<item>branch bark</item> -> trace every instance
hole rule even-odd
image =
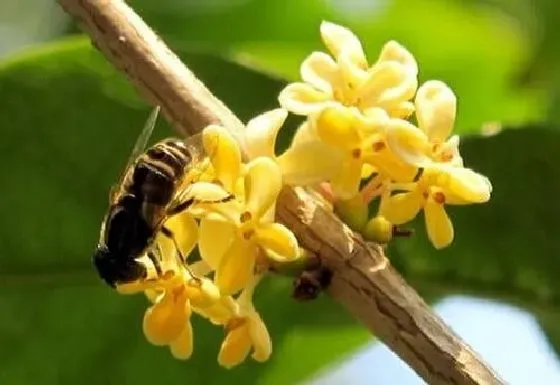
[[[428,383],[437,385],[460,384],[474,385],[503,383],[492,371],[425,303],[390,264],[380,246],[367,243],[302,189],[286,187],[282,192],[277,205],[277,217],[296,234],[301,245],[319,256],[323,265],[334,273],[328,290],[329,294],[395,352]],[[94,45],[119,69],[124,72],[137,89],[149,102],[161,106],[163,114],[180,133],[186,136],[199,132],[207,125],[213,123],[220,124],[231,130],[243,149],[242,123],[225,105],[214,96],[144,22],[134,11],[121,0],[58,0],[66,12],[75,17],[90,36]]]

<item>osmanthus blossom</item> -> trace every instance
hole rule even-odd
[[[412,181],[417,173],[417,168],[409,165],[400,160],[387,146],[385,142],[385,127],[390,118],[382,108],[372,108],[365,114],[360,113],[357,109],[335,106],[324,109],[313,122],[316,138],[331,148],[331,156],[340,155],[340,162],[336,172],[329,181],[333,191],[339,199],[350,199],[358,194],[361,181],[365,174],[364,166],[369,166],[367,170],[371,173],[375,172],[379,180],[387,181],[406,182]],[[319,163],[323,162],[323,158],[316,158],[314,162]]]
[[[457,167],[447,164],[434,164],[425,168],[418,182],[400,185],[396,188],[408,191],[395,194],[385,200],[380,209],[381,214],[392,223],[398,225],[411,221],[419,212],[423,210],[428,237],[434,246],[439,249],[446,247],[453,241],[454,235],[453,225],[445,210],[445,205],[463,205],[475,203],[483,203],[488,201],[492,190],[492,186],[487,178],[467,168]]]
[[[256,275],[252,279],[245,287],[243,291],[238,297],[236,303],[237,307],[235,312],[224,324],[226,335],[220,349],[218,357],[218,361],[221,366],[228,368],[233,367],[245,361],[250,352],[253,351],[251,356],[255,361],[262,362],[268,360],[272,352],[272,342],[267,328],[259,314],[256,310],[253,303],[253,294],[256,286],[262,277],[262,275]]]
[[[219,136],[219,150],[213,152],[211,159],[217,179],[228,189],[236,190],[236,199],[220,205],[208,205],[207,212],[200,221],[199,240],[199,248],[202,259],[215,271],[214,280],[223,296],[238,293],[252,278],[257,270],[267,263],[267,257],[280,261],[289,261],[298,257],[297,241],[292,232],[283,225],[274,222],[274,205],[282,187],[282,172],[277,163],[269,157],[258,156],[245,165],[244,175],[239,177],[240,163],[239,148],[226,129],[213,126],[211,130],[212,135]],[[237,188],[236,178],[242,178],[242,184]]]
[[[320,28],[321,38],[332,55],[322,52],[313,52],[303,62],[299,72],[303,81],[289,84],[279,95],[280,105],[293,113],[306,116],[319,112],[325,108],[339,105],[358,108],[362,113],[373,107],[383,108],[392,117],[404,118],[409,116],[414,110],[414,106],[410,101],[416,92],[418,68],[415,59],[405,48],[395,41],[389,41],[382,49],[377,61],[370,67],[360,41],[353,32],[346,28],[329,22],[323,22]]]
[[[452,90],[444,82],[433,80],[424,83],[418,90],[415,100],[418,127],[407,121],[400,119],[391,119],[387,125],[387,142],[392,151],[407,163],[420,167],[425,167],[434,162],[451,164],[459,167],[463,167],[463,161],[459,153],[459,135],[451,136],[456,116],[456,98]]]

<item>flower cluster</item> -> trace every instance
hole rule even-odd
[[[456,96],[443,82],[432,80],[418,86],[418,66],[413,56],[401,45],[393,41],[385,44],[376,62],[369,65],[359,39],[347,28],[323,21],[320,29],[322,38],[330,53],[314,52],[305,59],[301,67],[302,82],[289,84],[278,96],[281,107],[264,113],[246,123],[243,141],[248,160],[243,160],[237,143],[225,128],[215,125],[204,128],[202,137],[208,163],[186,190],[194,202],[187,210],[166,220],[165,226],[174,235],[158,234],[154,248],[162,261],[162,273],[157,274],[146,256],[144,261],[151,271],[147,279],[117,286],[122,293],[144,292],[152,303],[144,317],[144,332],[148,340],[155,345],[168,346],[175,357],[186,360],[193,352],[193,332],[189,318],[195,313],[224,328],[226,334],[218,356],[220,365],[231,367],[243,362],[252,350],[253,359],[264,362],[271,355],[272,346],[269,334],[252,301],[255,288],[272,263],[279,264],[296,260],[301,254],[294,233],[275,220],[275,205],[283,184],[312,187],[333,203],[347,222],[366,237],[381,242],[388,241],[398,225],[409,222],[423,209],[429,238],[436,248],[446,247],[453,241],[453,226],[443,206],[486,202],[490,197],[491,185],[487,178],[465,167],[459,152],[459,137],[451,135],[456,113]],[[276,152],[276,138],[290,111],[304,118],[287,150],[280,154]],[[368,205],[379,197],[378,214],[368,219]],[[187,256],[197,245],[201,260],[191,262]]]
[[[445,210],[444,205],[459,205],[488,202],[492,187],[487,178],[465,167],[459,152],[459,136],[451,135],[456,113],[456,99],[452,90],[442,81],[429,80],[418,87],[418,66],[412,54],[394,40],[384,45],[375,63],[369,64],[359,40],[349,29],[324,21],[320,29],[322,38],[331,55],[323,52],[313,52],[301,64],[301,77],[303,81],[290,84],[280,93],[279,102],[288,111],[306,118],[305,122],[299,129],[287,154],[292,154],[291,164],[313,163],[313,168],[322,171],[334,200],[338,200],[339,213],[359,231],[380,241],[389,239],[387,231],[395,231],[396,226],[410,221],[423,209],[429,239],[437,249],[446,247],[453,241],[454,233],[451,221]],[[367,215],[356,218],[357,213],[363,213],[375,198],[379,198],[379,213],[367,223]],[[299,156],[303,147],[307,153],[304,158]]]

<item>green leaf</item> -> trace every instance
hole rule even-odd
[[[526,307],[551,306],[560,308],[560,283],[557,278],[560,267],[560,244],[556,241],[560,228],[560,206],[555,203],[556,196],[560,196],[560,180],[558,176],[560,133],[552,130],[535,128],[528,130],[509,130],[492,137],[469,138],[462,144],[462,152],[467,166],[489,177],[493,187],[491,201],[485,204],[465,206],[446,206],[454,224],[455,230],[455,240],[449,248],[438,251],[433,248],[427,239],[422,214],[415,222],[416,233],[412,238],[398,240],[390,253],[391,258],[401,271],[418,287],[438,287],[448,293],[467,292],[506,299]]]
[[[108,203],[108,189],[117,179],[150,110],[136,95],[133,89],[85,39],[72,39],[29,52],[0,64],[0,115],[4,121],[0,144],[3,160],[0,165],[4,188],[0,202],[3,223],[0,239],[2,254],[0,265],[0,298],[4,311],[0,323],[0,370],[4,382],[15,385],[34,383],[49,384],[198,383],[209,384],[294,383],[353,348],[370,340],[369,334],[326,298],[304,305],[291,300],[291,282],[277,277],[259,287],[256,300],[273,338],[275,353],[268,364],[249,363],[230,371],[218,367],[216,360],[223,331],[199,320],[195,322],[195,354],[189,362],[176,361],[166,349],[153,347],[143,339],[141,321],[147,302],[143,297],[118,296],[98,279],[91,265],[91,257],[98,238],[100,224]],[[182,55],[185,60],[210,88],[245,120],[276,105],[275,97],[282,83],[210,56]],[[158,139],[171,133],[168,125],[161,121],[155,131]]]
[[[185,47],[228,55],[245,64],[292,80],[299,78],[299,66],[304,57],[314,50],[324,50],[318,33],[321,20],[329,20],[350,27],[361,39],[371,62],[375,60],[383,44],[392,39],[402,42],[416,57],[420,66],[420,80],[439,79],[449,84],[458,95],[459,103],[457,127],[459,133],[478,133],[484,123],[499,122],[508,127],[543,119],[547,105],[544,90],[518,87],[514,81],[525,66],[531,55],[531,38],[512,21],[503,17],[497,10],[480,4],[442,0],[423,2],[404,0],[371,3],[369,7],[360,4],[318,0],[288,0],[280,2],[256,0],[237,2],[214,1],[208,4],[204,2],[180,2],[173,0],[155,3],[145,0],[132,1],[139,11],[174,47]]]

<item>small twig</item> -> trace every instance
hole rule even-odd
[[[334,215],[320,205],[302,189],[285,187],[279,199],[277,215],[296,234],[301,245],[319,256],[324,266],[332,271],[332,280],[328,290],[331,296],[345,307],[430,384],[503,384],[489,367],[437,317],[418,295],[391,266],[380,247],[365,243]],[[164,44],[133,10],[120,0],[58,0],[64,9],[79,21],[96,46],[115,66],[123,71],[142,94],[151,102],[161,106],[165,116],[182,135],[197,133],[210,123],[219,123],[231,130],[241,142],[243,126],[233,113],[211,94],[205,87]]]

